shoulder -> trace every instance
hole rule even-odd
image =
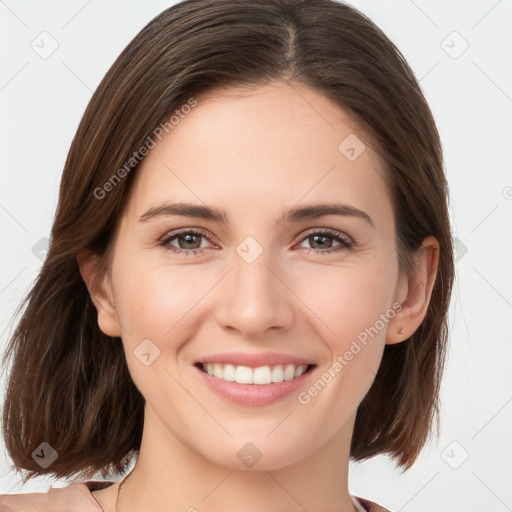
[[[92,495],[91,491],[102,489],[112,485],[112,482],[98,481],[87,481],[89,482],[75,483],[62,488],[51,488],[45,492],[0,495],[0,512],[102,512],[102,508]],[[360,497],[354,497],[354,499],[364,512],[390,512],[389,510],[376,503]]]
[[[357,504],[361,506],[361,511],[368,512],[392,512],[387,509],[376,503],[363,498],[357,497],[354,496],[354,500],[358,503]]]
[[[92,495],[91,491],[108,487],[113,482],[93,481],[78,483],[73,483],[65,487],[57,488],[50,487],[49,491],[20,494],[8,494],[0,495],[0,512],[101,512],[102,508]]]

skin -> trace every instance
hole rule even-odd
[[[250,89],[224,89],[200,98],[196,107],[143,159],[115,235],[110,270],[98,283],[92,279],[96,259],[86,252],[78,256],[81,271],[96,306],[100,330],[111,336],[121,336],[131,376],[146,400],[142,448],[134,470],[123,486],[118,510],[229,512],[237,510],[283,512],[300,510],[355,511],[348,489],[349,450],[357,407],[369,389],[380,363],[385,344],[404,342],[417,328],[426,314],[438,261],[438,243],[433,237],[426,238],[416,259],[417,273],[409,282],[398,270],[392,203],[384,185],[382,162],[342,109],[305,85],[277,83]],[[206,355],[239,351],[253,353],[272,351],[304,357],[317,365],[303,389],[307,390],[364,329],[373,325],[396,302],[403,307],[368,344],[307,404],[300,404],[296,392],[264,407],[240,406],[214,394],[198,377],[192,365]],[[184,201],[224,208],[229,216],[229,223],[176,216],[159,216],[141,223],[139,219],[148,209],[167,201]],[[331,215],[292,223],[276,222],[287,208],[318,202],[341,202],[367,212],[375,226],[357,217]],[[179,228],[204,229],[209,239],[201,237],[189,241],[176,238],[167,245],[185,251],[177,255],[157,244],[161,237]],[[367,146],[355,161],[349,161],[337,148],[349,134],[356,134]],[[253,237],[264,251],[249,265],[235,250],[247,236]],[[146,367],[132,351],[146,338],[159,348],[161,354]],[[312,228],[336,230],[356,241],[348,250],[330,236],[315,243]],[[263,455],[252,469],[245,467],[236,454],[247,442],[252,442]],[[114,512],[118,483],[92,494],[105,510]],[[183,254],[199,246],[204,251],[197,255]],[[328,255],[313,252],[331,249],[341,249]]]

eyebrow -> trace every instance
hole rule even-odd
[[[375,226],[370,216],[365,212],[355,207],[339,203],[320,203],[291,208],[283,213],[278,223],[284,222],[289,223],[315,219],[330,215],[359,218],[375,228]],[[223,209],[184,202],[179,202],[175,203],[166,203],[152,207],[140,217],[139,222],[144,222],[157,217],[164,216],[176,215],[194,218],[199,218],[228,224],[229,221],[227,212]]]

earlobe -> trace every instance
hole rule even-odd
[[[432,235],[424,239],[415,256],[415,275],[398,289],[399,298],[397,299],[402,305],[401,309],[389,324],[386,339],[386,344],[395,344],[407,340],[417,329],[421,324],[427,312],[437,273],[439,258],[439,243]]]
[[[112,289],[109,277],[105,275],[100,276],[97,271],[100,258],[94,253],[88,251],[77,254],[77,260],[81,275],[86,285],[93,303],[97,311],[98,325],[102,332],[107,335],[113,337],[120,337],[122,333],[114,300],[113,301]]]

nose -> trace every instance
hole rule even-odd
[[[294,320],[294,313],[293,304],[294,296],[287,282],[286,274],[275,259],[264,250],[254,261],[249,262],[234,251],[232,261],[232,269],[222,281],[218,304],[216,308],[216,319],[219,325],[225,329],[236,331],[240,337],[251,339],[261,339],[264,335],[268,336],[270,330],[278,332],[290,328]]]

